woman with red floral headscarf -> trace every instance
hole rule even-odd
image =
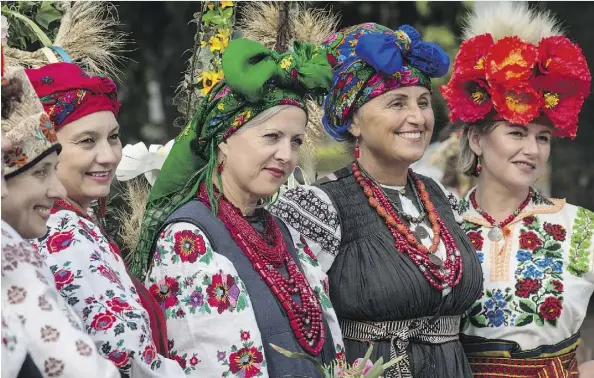
[[[525,3],[477,4],[465,27],[465,37],[455,61],[452,78],[442,90],[450,108],[450,120],[464,122],[459,163],[465,174],[477,176],[477,185],[459,204],[468,237],[472,240],[482,264],[485,284],[483,296],[472,307],[465,327],[463,343],[476,377],[544,377],[577,375],[575,352],[579,339],[579,330],[587,311],[588,300],[594,290],[594,212],[567,203],[562,199],[545,198],[532,187],[546,166],[553,136],[576,138],[579,111],[590,91],[591,77],[586,60],[580,48],[564,37],[551,14],[532,11]]]
[[[104,231],[100,222],[103,214],[92,215],[91,204],[106,197],[122,154],[117,118],[119,106],[116,85],[106,77],[89,75],[76,64],[61,62],[26,71],[56,132],[58,141],[62,147],[57,174],[66,190],[66,200],[56,200],[47,224],[47,235],[33,242],[52,270],[58,291],[77,312],[102,354],[116,364],[123,376],[185,376],[177,361],[164,358],[160,354],[167,354],[167,341],[163,315],[158,305],[139,281],[129,276],[118,248]]]

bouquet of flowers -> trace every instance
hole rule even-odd
[[[356,360],[351,366],[342,358],[336,359],[331,363],[326,365],[322,364],[314,358],[304,353],[292,352],[271,343],[272,348],[284,355],[290,358],[303,358],[311,361],[323,378],[381,378],[383,374],[387,369],[400,361],[402,357],[395,358],[384,364],[382,356],[374,363],[369,359],[373,350],[373,345],[370,346],[364,357]]]

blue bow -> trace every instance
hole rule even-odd
[[[365,34],[360,37],[355,48],[355,53],[377,71],[387,75],[393,75],[400,71],[404,65],[409,65],[421,71],[430,77],[441,77],[448,73],[450,63],[450,59],[446,52],[438,45],[434,43],[421,41],[419,32],[410,25],[403,25],[398,30],[384,33],[375,33]]]

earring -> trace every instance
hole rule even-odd
[[[224,168],[224,160],[220,162],[217,168],[217,171],[219,175],[223,172]]]
[[[360,153],[358,139],[357,137],[354,151],[354,155],[357,160],[360,156]]]
[[[477,177],[481,174],[482,170],[482,168],[480,158],[481,157],[477,156],[477,163],[475,169],[475,176]]]

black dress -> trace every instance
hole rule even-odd
[[[479,260],[471,243],[459,226],[452,210],[452,201],[433,180],[420,176],[429,191],[430,197],[455,240],[463,259],[463,276],[461,282],[445,297],[436,289],[432,287],[409,257],[396,251],[393,238],[383,220],[369,204],[367,198],[354,178],[350,169],[344,168],[310,187],[299,187],[283,194],[282,198],[275,205],[272,211],[308,240],[329,276],[330,296],[339,320],[372,322],[395,321],[439,316],[463,315],[481,294],[483,278]],[[459,340],[436,344],[419,342],[412,340],[406,349],[413,378],[445,377],[450,378],[473,377]],[[368,343],[345,338],[346,357],[350,363],[364,355],[368,348]],[[373,361],[382,356],[385,361],[390,360],[390,340],[374,341]],[[397,205],[400,201],[398,192],[386,190],[388,197]],[[410,183],[405,192],[413,193]]]

